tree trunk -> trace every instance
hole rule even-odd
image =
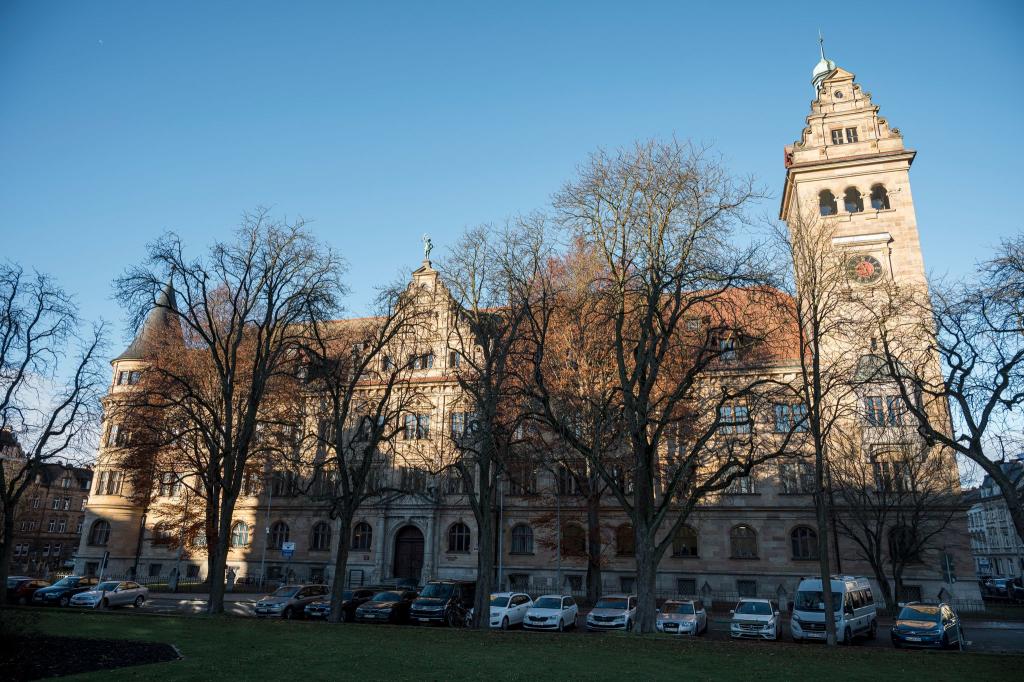
[[[640,633],[650,633],[655,631],[655,625],[657,609],[656,580],[658,563],[656,553],[653,531],[639,525],[635,530],[635,542],[637,601],[636,622],[632,624],[633,631]]]
[[[825,612],[826,645],[833,647],[836,643],[836,634],[831,585],[831,570],[829,552],[828,516],[827,499],[823,492],[821,469],[820,463],[821,459],[819,454],[818,460],[819,464],[817,468],[818,492],[815,496],[816,516],[816,523],[818,536],[819,564],[819,571],[822,584],[822,595]]]
[[[601,594],[602,588],[602,573],[601,564],[602,546],[600,518],[600,506],[601,500],[599,494],[589,494],[587,498],[588,561],[586,579],[587,599],[591,604],[596,603]],[[562,590],[560,585],[557,590]]]
[[[2,527],[2,538],[0,538],[0,585],[6,585],[6,581],[9,574],[10,564],[12,557],[13,550],[14,524],[15,521],[12,507],[8,512],[5,510]]]
[[[220,614],[224,612],[224,601],[226,564],[232,524],[232,511],[226,501],[221,508],[217,523],[218,531],[213,553],[208,556],[208,567],[210,582],[210,598],[207,609],[208,614]],[[254,541],[255,537],[249,540]]]
[[[331,590],[331,610],[328,620],[332,623],[344,622],[344,615],[342,611],[343,593],[345,586],[351,534],[351,522],[354,515],[354,510],[350,511],[346,509],[341,512],[338,544],[338,550],[336,558]]]
[[[492,496],[490,490],[484,495],[483,490],[480,499],[481,514],[478,520],[478,571],[474,602],[474,613],[473,626],[478,629],[489,630],[490,596],[494,580],[494,558],[495,544],[494,535],[495,527],[491,502]]]
[[[877,583],[878,583],[882,598],[886,603],[885,612],[894,617],[898,612],[896,600],[889,579],[881,565],[876,565],[872,561],[872,569]]]

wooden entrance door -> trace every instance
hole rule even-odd
[[[414,526],[408,525],[398,531],[395,542],[394,565],[394,578],[414,580],[418,584],[421,578],[424,554],[424,539],[420,530]]]

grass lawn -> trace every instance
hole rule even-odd
[[[84,677],[127,679],[241,679],[274,678],[332,679],[348,677],[367,679],[479,679],[485,676],[497,679],[631,679],[635,680],[687,678],[733,680],[910,679],[921,680],[1020,679],[1024,657],[948,652],[921,652],[869,649],[854,647],[828,651],[822,646],[778,643],[686,641],[659,636],[639,637],[613,633],[590,635],[520,632],[482,633],[444,629],[267,621],[241,618],[169,617],[111,613],[71,612],[57,609],[36,611],[35,630],[50,634],[104,638],[120,638],[172,643],[180,649],[185,660],[104,671]]]

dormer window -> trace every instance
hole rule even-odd
[[[858,142],[858,133],[856,127],[849,127],[844,129],[842,128],[832,129],[831,134],[832,144],[839,145],[847,143],[853,143]]]

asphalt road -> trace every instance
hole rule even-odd
[[[964,620],[964,629],[971,651],[1007,653],[1024,653],[1024,621],[994,621]],[[205,599],[185,596],[155,595],[143,607],[142,612],[175,614],[201,614],[205,612]],[[258,595],[236,595],[225,601],[226,613],[239,616],[252,616],[254,603]],[[729,641],[729,620],[719,615],[710,616],[709,630],[703,637],[720,641]],[[889,622],[881,621],[877,639],[873,641],[858,640],[854,646],[872,648],[892,648],[888,634]],[[773,642],[749,640],[738,640],[733,642],[737,646],[772,646]],[[604,633],[587,631],[582,626],[569,632],[585,636],[600,637]],[[788,618],[784,618],[780,639],[789,642]],[[554,636],[554,633],[534,633],[538,636]],[[822,646],[816,643],[807,643],[806,646]],[[583,623],[585,616],[581,614],[579,622]]]

